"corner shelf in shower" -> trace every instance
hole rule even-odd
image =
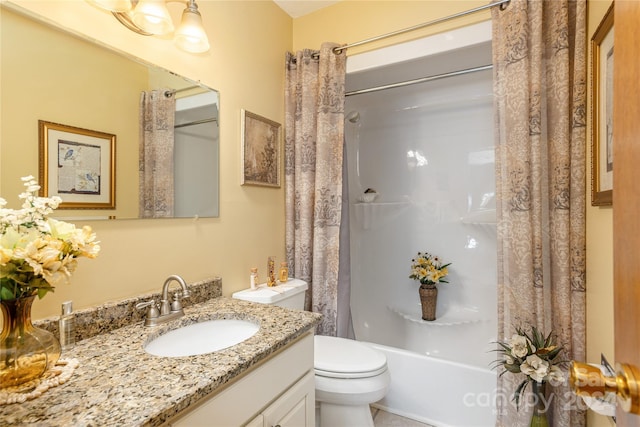
[[[470,324],[480,323],[485,321],[485,319],[479,318],[479,314],[476,310],[461,308],[448,309],[443,315],[437,316],[436,320],[432,321],[426,321],[422,319],[422,313],[417,311],[413,311],[409,309],[386,306],[390,311],[404,319],[411,322],[425,325],[438,326],[450,326]]]
[[[354,203],[353,206],[355,217],[357,221],[362,227],[364,229],[376,228],[393,219],[398,216],[409,208],[411,204],[409,201],[401,201],[397,202],[371,202],[367,203],[363,202]]]

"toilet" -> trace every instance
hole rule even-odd
[[[369,405],[383,398],[388,391],[390,380],[386,358],[384,354],[366,345],[350,339],[315,335],[314,341],[315,398],[318,418],[315,423],[321,427],[360,426],[365,427],[374,425]],[[294,309],[303,309],[305,291],[309,285],[300,279],[289,279],[286,283],[273,287],[260,286],[256,289],[248,289],[234,293],[233,298],[260,303],[271,304]]]

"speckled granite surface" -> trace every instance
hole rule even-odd
[[[136,297],[106,303],[96,307],[92,307],[81,310],[74,310],[75,338],[76,342],[126,326],[134,324],[142,321],[146,313],[146,309],[136,309],[135,304],[153,299],[158,303],[161,298],[161,284],[157,292],[140,295]],[[222,280],[219,276],[186,285],[190,292],[190,296],[182,300],[183,307],[188,307],[222,295]],[[34,325],[47,330],[59,337],[58,324],[59,315],[36,321]],[[175,282],[171,285],[169,295],[180,288]]]
[[[0,406],[0,426],[157,426],[209,394],[253,365],[266,358],[298,337],[313,329],[320,319],[318,314],[246,302],[225,297],[220,297],[186,308],[184,317],[154,328],[144,327],[141,322],[83,340],[71,350],[63,353],[63,357],[79,359],[80,364],[69,382],[48,391],[40,398],[20,404]],[[229,318],[251,320],[261,325],[259,331],[246,341],[215,353],[187,357],[165,358],[148,355],[143,349],[144,343],[168,331],[198,321]]]

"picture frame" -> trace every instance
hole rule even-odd
[[[242,148],[241,162],[242,166],[242,174],[241,185],[254,185],[272,187],[280,187],[281,161],[281,124],[243,109],[241,110]]]
[[[115,155],[116,135],[62,124],[39,120],[39,170],[40,196],[47,197],[58,196],[63,200],[58,209],[115,209],[115,181]]]
[[[592,58],[592,157],[591,202],[592,206],[611,206],[613,191],[613,145],[614,141],[613,128],[613,85],[614,45],[613,41],[614,29],[614,3],[612,3],[596,30],[591,40]]]

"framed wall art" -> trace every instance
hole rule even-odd
[[[116,135],[39,120],[39,171],[40,195],[46,197],[59,196],[62,200],[59,209],[115,209],[115,151]]]
[[[242,138],[242,174],[241,185],[256,185],[272,187],[280,187],[280,153],[281,125],[278,123],[243,109],[241,118]]]
[[[591,39],[592,56],[592,184],[591,200],[593,206],[603,206],[612,205],[613,183],[613,145],[614,141],[613,128],[613,78],[614,56],[614,15],[613,2]]]

